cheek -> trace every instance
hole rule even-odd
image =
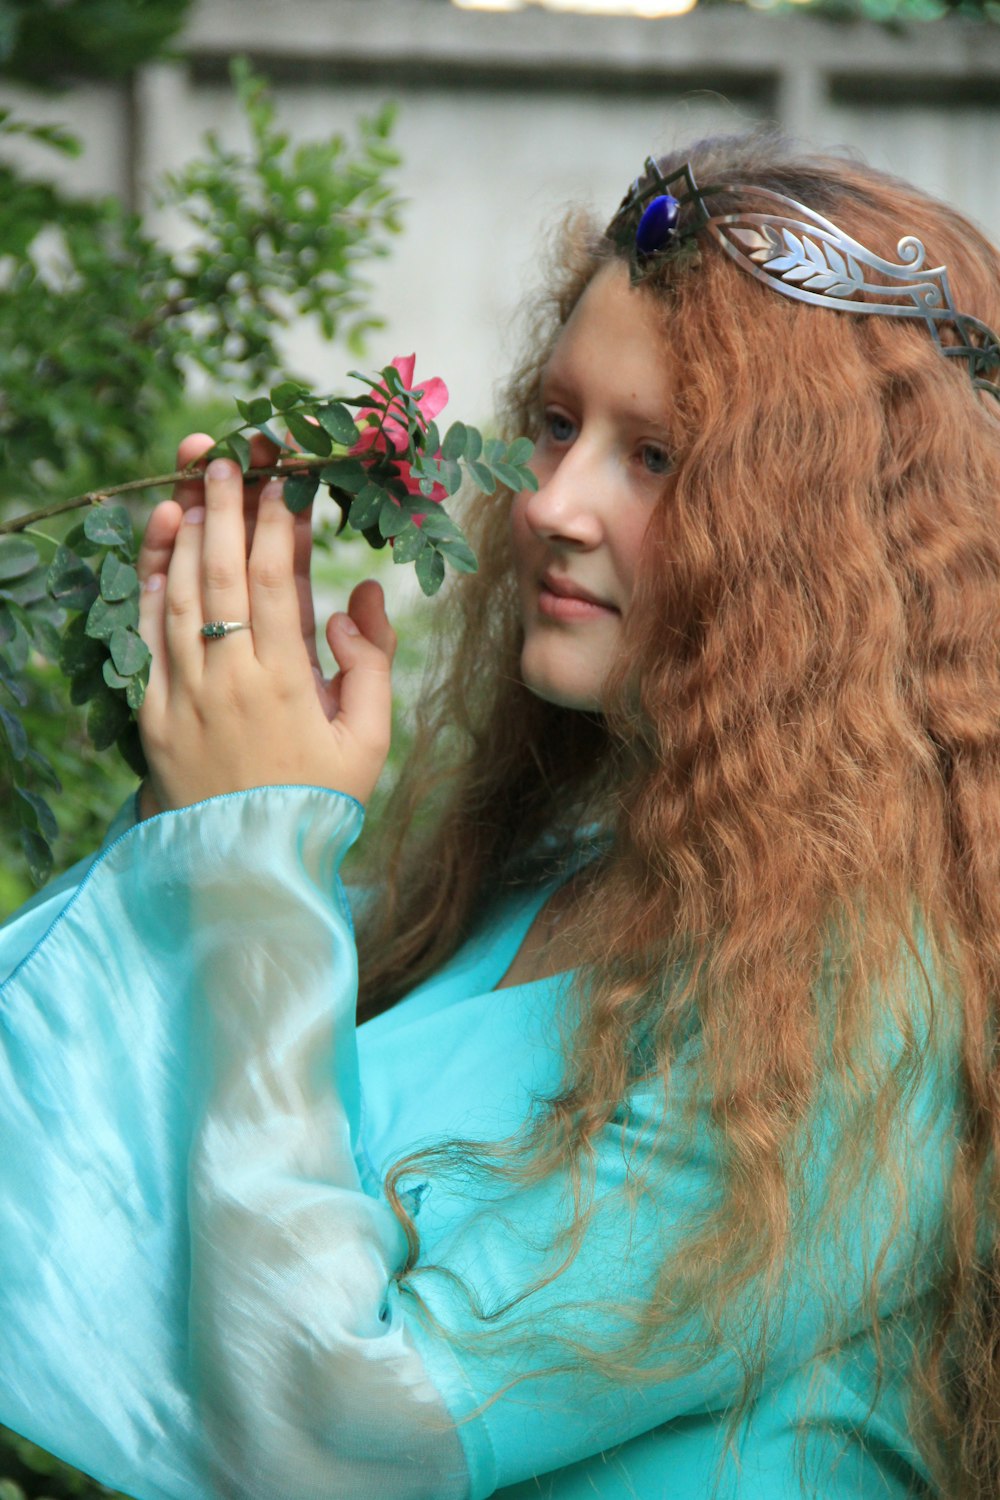
[[[527,521],[526,510],[528,499],[528,492],[524,492],[514,498],[510,513],[510,543],[514,564],[520,580],[525,570],[531,565],[537,541]]]
[[[635,581],[646,546],[653,509],[647,504],[627,511],[620,517],[615,539],[615,549],[619,574],[630,590]]]

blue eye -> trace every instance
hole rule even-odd
[[[557,443],[569,442],[576,433],[576,424],[569,418],[557,411],[549,411],[544,414],[543,422],[548,435]]]
[[[655,475],[665,475],[671,472],[674,466],[671,456],[665,449],[654,444],[645,444],[642,450],[642,462],[648,472]]]

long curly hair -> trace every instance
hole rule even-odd
[[[724,1171],[725,1193],[665,1262],[623,1348],[588,1356],[622,1378],[648,1368],[658,1335],[698,1314],[708,1331],[694,1362],[729,1338],[741,1344],[747,1374],[734,1428],[765,1372],[767,1315],[811,1244],[817,1265],[838,1242],[849,1255],[859,1209],[875,1195],[891,1207],[871,1249],[867,1313],[881,1359],[882,1303],[894,1239],[923,1211],[905,1156],[914,1098],[931,1079],[943,1123],[941,1207],[894,1303],[913,1306],[910,1430],[936,1485],[947,1500],[985,1500],[1000,1493],[1000,1109],[997,1043],[1000,954],[1000,420],[971,386],[965,360],[944,360],[922,325],[815,309],[775,294],[704,242],[696,263],[670,262],[639,287],[679,388],[669,419],[677,465],[668,498],[654,511],[603,714],[578,713],[533,698],[518,677],[521,632],[508,543],[508,494],[469,513],[482,570],[455,587],[439,675],[424,691],[415,748],[372,856],[383,895],[360,933],[366,1013],[387,1008],[455,951],[502,889],[538,879],[583,823],[606,829],[609,844],[582,881],[570,935],[580,962],[562,1084],[511,1142],[453,1145],[397,1165],[388,1188],[411,1233],[411,1278],[419,1244],[399,1186],[417,1164],[463,1162],[525,1184],[564,1171],[577,1189],[567,1243],[572,1256],[586,1227],[586,1180],[598,1137],[635,1083],[658,1073],[670,1107],[672,1066],[693,1024],[700,1035],[700,1094]],[[1000,328],[1000,254],[956,211],[859,162],[798,153],[772,132],[702,141],[659,163],[667,173],[689,160],[700,183],[759,185],[804,202],[889,259],[902,233],[918,232],[935,264],[946,263],[958,308]],[[583,216],[563,225],[549,286],[532,322],[529,357],[509,384],[503,418],[509,432],[540,432],[540,377],[561,329],[592,278],[621,252]],[[819,1104],[834,1139],[818,1217],[804,1210]],[[709,203],[714,213],[739,206],[720,186]],[[846,1336],[834,1308],[828,1330],[831,1348]]]

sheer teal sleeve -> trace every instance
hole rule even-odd
[[[154,819],[126,832],[95,861],[42,940],[20,957],[16,922],[5,935],[19,961],[1,991],[0,1129],[6,1222],[0,1250],[0,1420],[117,1488],[149,1500],[238,1496],[254,1500],[463,1496],[469,1491],[460,1444],[388,1288],[406,1247],[390,1208],[363,1192],[353,1153],[358,1101],[354,1022],[356,959],[336,867],[361,825],[361,807],[336,793],[292,788],[245,793]]]
[[[593,1476],[573,1466],[642,1434],[642,1452],[679,1420],[715,1422],[740,1387],[740,1361],[726,1348],[695,1370],[645,1386],[560,1368],[573,1341],[611,1348],[644,1301],[664,1251],[719,1198],[722,1176],[709,1124],[693,1135],[671,1128],[659,1089],[634,1094],[597,1144],[593,1213],[573,1264],[522,1303],[517,1296],[559,1264],[554,1235],[568,1215],[567,1182],[557,1177],[529,1189],[484,1194],[436,1180],[419,1211],[423,1261],[443,1263],[458,1279],[424,1274],[399,1287],[407,1241],[366,1162],[461,1129],[477,1110],[511,1127],[559,1075],[559,985],[470,995],[476,943],[447,969],[455,1004],[436,1014],[420,998],[379,1019],[387,1045],[370,1053],[364,1114],[355,1016],[356,957],[338,866],[363,820],[352,800],[314,788],[273,788],[224,797],[129,828],[97,857],[75,889],[52,899],[44,933],[33,916],[28,946],[17,921],[0,934],[8,977],[0,993],[0,1172],[7,1217],[0,1243],[0,1421],[139,1500],[474,1500],[552,1473],[555,1496],[591,1493]],[[915,1099],[905,1153],[919,1210],[891,1248],[901,1270],[914,1264],[934,1225],[947,1166],[946,1090]],[[803,1280],[773,1341],[772,1382],[794,1413],[787,1381],[817,1358],[817,1286]],[[860,1243],[851,1266],[829,1268],[846,1330],[863,1325],[866,1251]],[[657,1444],[663,1494],[683,1484],[684,1445]],[[631,1494],[629,1479],[598,1494]]]

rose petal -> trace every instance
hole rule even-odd
[[[385,415],[376,407],[361,407],[355,418],[357,425],[362,428],[361,436],[349,451],[353,455],[362,454],[374,448],[380,452],[405,452],[409,439],[408,424],[398,405],[392,401]],[[447,403],[450,396],[445,382],[438,377],[432,377],[417,388],[424,391],[417,404],[423,423],[430,424]],[[398,356],[391,361],[406,389],[414,389],[415,355]],[[373,392],[385,397],[389,394],[384,384],[372,388]],[[376,425],[367,425],[365,419],[370,416],[376,418]],[[378,419],[382,421],[381,429],[377,424]]]
[[[416,357],[415,353],[408,356],[397,356],[390,363],[396,369],[400,376],[402,383],[408,390],[413,388],[413,375]]]
[[[420,487],[420,481],[412,475],[410,462],[404,460],[398,460],[396,466],[399,471],[399,477],[410,495],[422,494]],[[430,495],[421,497],[439,504],[447,498],[447,489],[442,485],[436,482]]]
[[[449,397],[448,389],[444,381],[438,377],[432,377],[426,381],[419,382],[418,387],[422,389],[424,393],[418,404],[423,418],[428,422],[432,421],[448,403]]]

